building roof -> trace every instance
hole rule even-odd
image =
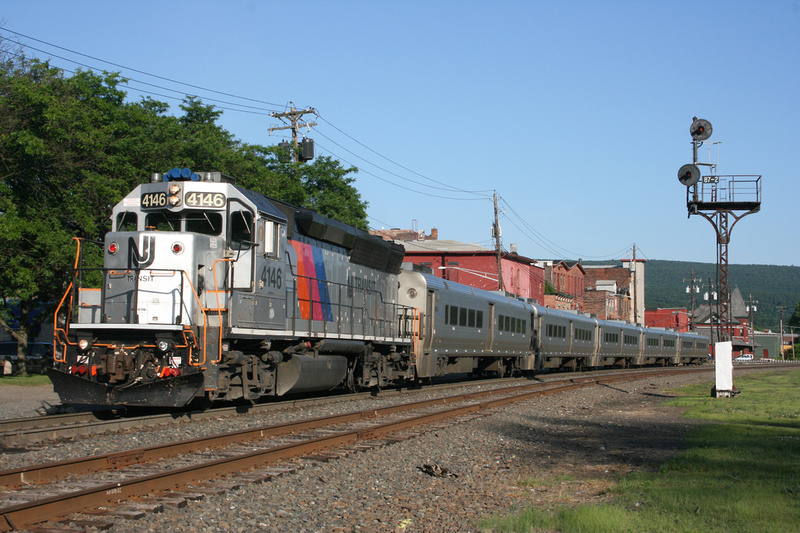
[[[736,286],[732,292],[729,304],[731,313],[731,324],[738,324],[741,322],[736,318],[747,318],[748,316],[747,308],[744,301],[738,286]],[[703,304],[695,309],[694,320],[697,323],[705,323],[710,321],[711,310],[709,304]],[[715,308],[718,304],[714,304]]]
[[[494,253],[494,250],[485,248],[475,243],[469,244],[453,240],[419,240],[415,241],[403,241],[402,243],[407,252],[413,252],[422,253],[426,252],[433,253],[455,253],[474,252],[482,253],[489,252]]]

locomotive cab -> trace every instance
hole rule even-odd
[[[112,231],[105,236],[102,270],[91,272],[87,269],[76,271],[76,280],[93,275],[101,280],[94,287],[75,286],[71,306],[65,310],[67,328],[56,329],[56,343],[60,348],[53,375],[55,388],[66,403],[91,403],[137,405],[183,405],[207,389],[216,387],[215,376],[203,371],[221,359],[222,347],[220,330],[225,320],[221,311],[230,307],[231,295],[238,291],[253,292],[256,251],[264,248],[262,257],[279,257],[279,235],[286,219],[272,208],[270,220],[260,218],[245,194],[222,173],[205,173],[202,182],[198,173],[185,176],[174,173],[165,175],[154,174],[150,182],[139,186],[112,210]],[[258,227],[263,237],[256,243]],[[273,232],[268,237],[262,232],[268,228]]]

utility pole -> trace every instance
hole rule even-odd
[[[691,284],[686,288],[690,295],[691,309],[691,313],[689,316],[689,330],[692,331],[694,325],[695,303],[695,293],[699,292],[700,286],[695,286],[695,282],[702,282],[702,279],[698,278],[694,278],[693,268],[690,272],[690,279],[683,279],[684,282],[688,282]]]
[[[757,300],[753,300],[752,294],[749,294],[749,304],[746,309],[749,313],[750,327],[750,341],[752,345],[752,354],[755,359],[755,350],[754,327],[754,313],[757,309],[755,304],[759,304]]]
[[[634,324],[639,324],[638,315],[637,295],[636,272],[637,274],[636,267],[637,269],[636,260],[636,247],[633,243],[633,260],[631,265],[631,269],[633,288],[632,294],[633,294],[634,320]]]
[[[305,122],[302,115],[309,114],[317,115],[316,109],[307,107],[303,110],[297,110],[292,106],[288,112],[276,112],[270,113],[270,116],[277,118],[285,123],[283,119],[289,119],[290,125],[279,127],[272,127],[268,130],[270,134],[274,131],[292,129],[293,155],[293,161],[298,163],[301,159],[308,160],[313,159],[313,148],[311,148],[312,154],[302,154],[298,147],[298,129],[305,126],[310,132],[310,128],[318,124],[315,122]]]
[[[494,216],[493,235],[495,239],[496,253],[498,276],[498,290],[503,292],[504,286],[502,273],[501,252],[501,244],[500,240],[501,234],[499,223],[498,214],[497,195],[495,190],[493,197],[494,203]]]
[[[784,311],[786,308],[786,306],[777,306],[780,311],[780,341],[779,345],[780,347],[781,359],[785,361],[784,352]]]

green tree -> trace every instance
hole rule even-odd
[[[794,312],[791,316],[787,322],[787,326],[794,327],[800,328],[800,303],[799,301]]]
[[[74,258],[75,238],[100,241],[110,227],[109,215],[113,206],[137,184],[147,181],[150,172],[162,172],[176,166],[219,171],[238,177],[240,185],[293,204],[315,208],[322,214],[366,229],[366,207],[348,175],[357,169],[344,169],[337,162],[323,156],[311,163],[280,164],[276,148],[242,143],[216,123],[222,113],[190,96],[183,102],[181,117],[168,116],[168,105],[148,98],[136,103],[125,103],[126,93],[118,87],[126,81],[115,73],[78,72],[69,78],[48,63],[0,52],[0,267],[0,326],[19,342],[19,371],[23,372],[27,340],[52,313],[67,288]],[[88,258],[99,266],[99,250]]]
[[[316,158],[312,163],[299,166],[297,170],[306,192],[307,198],[303,206],[315,209],[321,214],[357,227],[367,231],[366,212],[367,203],[361,200],[360,194],[353,185],[355,178],[347,176],[358,171],[355,167],[343,168],[339,162],[327,157],[322,156]]]
[[[3,170],[0,192],[0,272],[0,326],[19,342],[18,371],[24,372],[27,339],[50,313],[40,313],[42,308],[51,310],[62,294],[74,251],[73,237],[97,239],[107,230],[108,207],[120,199],[122,190],[130,185],[124,173],[109,172],[108,163],[115,153],[114,142],[126,134],[125,122],[117,115],[125,94],[116,88],[121,79],[116,75],[79,72],[70,78],[64,78],[62,72],[45,63],[23,59],[16,62],[6,62],[0,73],[0,158]],[[18,330],[13,326],[18,318]]]

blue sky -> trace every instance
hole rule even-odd
[[[270,137],[268,128],[278,123],[268,112],[313,106],[320,116],[310,135],[319,153],[360,169],[355,178],[374,228],[438,228],[440,238],[491,245],[492,192],[499,194],[504,248],[516,243],[520,254],[535,258],[617,259],[629,256],[635,243],[638,258],[716,262],[716,238],[711,224],[698,216],[687,217],[686,188],[677,181],[677,170],[693,158],[689,126],[694,115],[712,122],[716,144],[700,147],[700,161],[718,161],[717,174],[762,175],[762,210],[739,221],[731,230],[730,263],[800,265],[798,238],[798,142],[800,71],[800,0],[751,1],[388,1],[56,1],[26,0],[6,3],[0,10],[4,38],[19,33],[28,53],[73,71],[79,62],[96,70],[120,71],[131,79],[129,97],[139,99],[142,89],[177,108],[183,94],[194,94],[224,111],[220,124],[243,142],[269,145],[283,140],[278,131]]]

